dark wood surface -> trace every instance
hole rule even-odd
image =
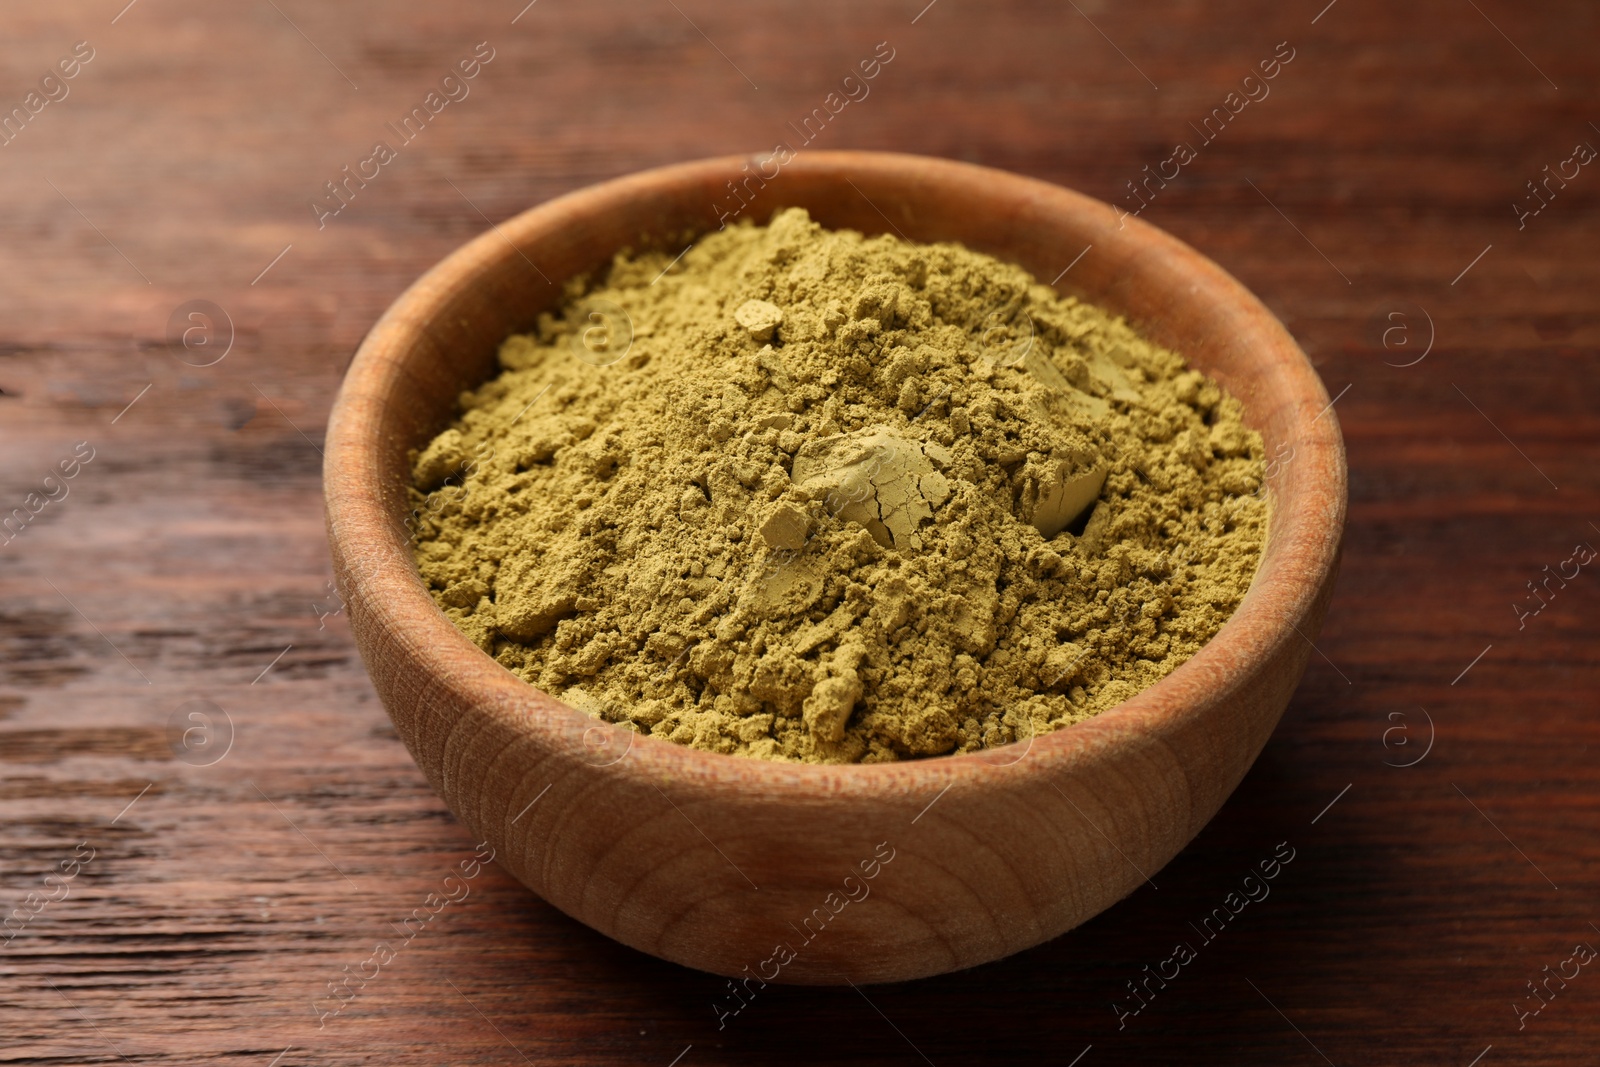
[[[1600,1024],[1600,979],[1589,966],[1536,1002],[1525,985],[1600,940],[1595,628],[1600,582],[1586,567],[1520,628],[1513,604],[1538,605],[1526,587],[1600,537],[1596,467],[1600,169],[1587,165],[1518,229],[1526,183],[1600,139],[1594,6],[1470,0],[1125,5],[1008,3],[715,5],[704,0],[622,5],[476,4],[73,0],[7,6],[0,55],[0,104],[9,109],[82,39],[95,55],[0,153],[0,515],[11,515],[83,441],[94,454],[0,553],[0,915],[33,915],[0,951],[0,1063],[462,1064],[970,1063],[1557,1064],[1592,1062]],[[327,585],[317,449],[342,366],[378,313],[422,270],[486,225],[555,194],[648,165],[772,145],[885,39],[896,58],[816,139],[815,147],[885,148],[978,160],[1119,201],[1127,181],[1155,164],[1285,39],[1295,58],[1143,212],[1225,265],[1282,317],[1324,374],[1349,443],[1352,493],[1344,570],[1319,650],[1279,731],[1238,793],[1194,844],[1124,903],[1054,943],[979,970],[891,988],[765,991],[718,1030],[723,981],[642,957],[566,919],[489,865],[435,915],[428,901],[475,845],[426,786],[379,708]],[[309,203],[482,40],[496,51],[478,78],[319,232]],[[1283,841],[1295,858],[1212,942],[1192,929]],[[232,349],[220,351],[171,344],[168,318],[189,300],[212,300],[231,319]],[[1120,1030],[1113,1002],[1182,940],[1197,956]],[[334,978],[379,967],[352,1002],[321,1026],[313,1002]],[[382,965],[365,962],[416,908],[432,917]],[[169,735],[195,699],[215,703],[213,734]]]

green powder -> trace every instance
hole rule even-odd
[[[460,398],[461,418],[414,458],[417,562],[439,605],[470,638],[514,673],[591,715],[679,743],[730,754],[819,762],[877,761],[972,751],[1052,731],[1117,704],[1168,674],[1215,634],[1240,601],[1257,568],[1266,528],[1261,439],[1219,387],[1100,308],[1057,294],[1019,268],[952,244],[926,245],[824,229],[793,208],[762,228],[745,223],[705,236],[674,265],[667,253],[618,254],[601,284],[571,283],[563,306],[502,346],[500,376]]]

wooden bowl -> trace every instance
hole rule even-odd
[[[1071,262],[1062,287],[1118,312],[1230,389],[1280,465],[1269,484],[1273,511],[1262,566],[1237,612],[1196,656],[1159,683],[1085,723],[984,753],[873,765],[796,765],[717,755],[600,724],[514,676],[465,638],[433,603],[407,545],[407,449],[422,445],[453,419],[457,395],[492,375],[498,344],[556,303],[564,279],[604,266],[620,247],[657,243],[674,252],[739,204],[727,185],[759,171],[754,157],[727,157],[657,169],[587,188],[536,207],[473,240],[421,277],[378,321],[353,360],[330,418],[325,467],[327,522],[334,564],[358,647],[401,738],[450,809],[516,878],[564,912],[626,945],[691,967],[752,981],[828,984],[885,982],[933,975],[992,961],[1062,934],[1125,896],[1173,857],[1210,820],[1259,754],[1300,679],[1333,587],[1347,501],[1343,444],[1327,395],[1307,359],[1266,307],[1215,264],[1164,232],[1064,188],[977,166],[896,154],[809,151],[788,162],[745,211],[764,222],[778,206],[802,206],[825,226],[963,243],[1053,279]]]

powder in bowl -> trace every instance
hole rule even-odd
[[[1261,437],[1243,424],[1237,400],[1114,316],[1043,286],[1020,268],[959,246],[827,230],[790,208],[762,228],[745,222],[705,236],[675,264],[668,253],[618,253],[600,285],[570,282],[562,307],[500,348],[501,375],[460,399],[460,418],[413,457],[416,560],[437,602],[463,632],[510,670],[586,713],[679,743],[731,754],[815,762],[867,762],[972,751],[1048,732],[1115,705],[1170,673],[1213,636],[1242,599],[1260,559],[1266,526]]]

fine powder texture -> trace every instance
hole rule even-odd
[[[415,557],[438,603],[464,633],[511,671],[588,714],[675,742],[724,753],[813,762],[879,761],[973,751],[1053,731],[1120,703],[1175,669],[1213,636],[1244,596],[1259,561],[1267,524],[1261,438],[1242,424],[1239,403],[1173,353],[1143,340],[1122,320],[1042,285],[1022,269],[953,244],[926,245],[823,228],[791,208],[763,227],[742,223],[704,237],[676,262],[668,253],[619,253],[600,283],[572,282],[560,309],[500,348],[501,375],[460,399],[461,418],[414,457]]]

